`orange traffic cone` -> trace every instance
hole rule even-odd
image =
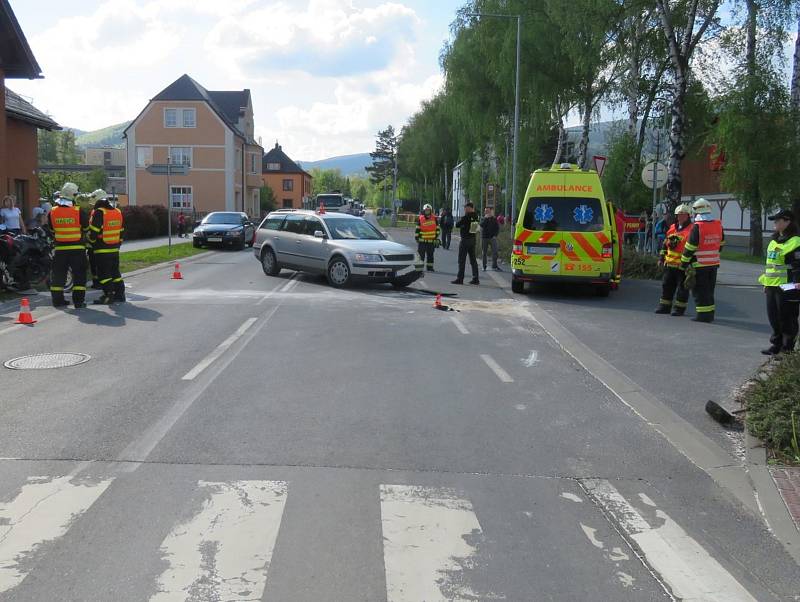
[[[434,306],[433,307],[438,309],[438,308],[442,307],[442,296],[441,294],[437,294],[435,300]]]
[[[37,322],[32,316],[29,302],[28,298],[23,298],[21,301],[20,310],[18,318],[15,323],[20,324],[31,325]]]
[[[172,279],[183,279],[180,269],[180,264],[176,262],[173,274],[171,278]]]

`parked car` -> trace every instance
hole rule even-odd
[[[398,288],[406,287],[424,275],[422,267],[413,248],[388,240],[386,236],[363,218],[342,213],[327,213],[321,214],[308,210],[297,210],[290,212],[275,211],[269,214],[261,223],[256,233],[254,253],[266,275],[277,276],[283,268],[313,273],[324,274],[331,285],[338,288],[346,286],[354,280],[389,283]]]
[[[213,244],[232,247],[240,250],[247,246],[253,246],[255,230],[255,226],[246,214],[241,212],[212,212],[207,215],[193,231],[193,247],[198,248]]]

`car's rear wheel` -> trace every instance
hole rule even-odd
[[[525,285],[524,281],[520,280],[512,279],[512,292],[519,294],[523,294],[525,291]]]
[[[330,285],[336,288],[341,288],[345,286],[349,283],[351,275],[350,269],[345,259],[340,256],[336,256],[329,263],[327,271],[327,279]]]
[[[281,269],[280,265],[278,263],[274,253],[271,248],[266,248],[262,253],[262,268],[265,274],[269,276],[276,276],[280,273]]]

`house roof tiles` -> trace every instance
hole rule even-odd
[[[42,129],[50,130],[61,129],[59,125],[47,115],[35,107],[33,105],[11,90],[6,87],[5,107],[6,113],[9,117],[32,124]]]
[[[0,0],[0,55],[5,78],[25,78],[30,79],[41,78],[41,68],[36,60],[11,7],[8,0]]]
[[[262,165],[262,171],[265,173],[302,173],[310,175],[284,153],[280,145],[276,142],[275,146],[264,155]],[[280,164],[280,170],[271,169],[267,169],[268,164]]]

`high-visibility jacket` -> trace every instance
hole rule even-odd
[[[78,207],[59,205],[52,209],[49,217],[51,226],[53,230],[55,239],[55,250],[70,250],[85,249],[83,242],[83,233],[82,214]]]
[[[434,242],[440,235],[439,227],[435,216],[426,217],[424,214],[419,216],[418,224],[416,230],[416,239],[420,242]]]
[[[684,248],[684,252],[681,259],[682,265],[692,264],[696,268],[704,268],[720,266],[720,250],[724,243],[724,234],[722,224],[718,219],[710,221],[699,221],[695,222]]]
[[[775,287],[792,282],[796,282],[794,275],[795,268],[792,264],[797,262],[796,253],[800,248],[800,236],[793,236],[782,242],[773,239],[768,246],[765,271],[759,278],[759,282],[764,286],[771,286]]]
[[[118,252],[121,241],[123,229],[123,217],[120,209],[101,207],[95,210],[89,230],[90,230],[89,237],[95,253],[103,253]]]
[[[663,247],[661,251],[661,255],[664,260],[665,265],[669,267],[679,267],[681,264],[681,260],[689,236],[692,230],[690,221],[683,226],[681,226],[676,222],[670,226],[667,232]]]

